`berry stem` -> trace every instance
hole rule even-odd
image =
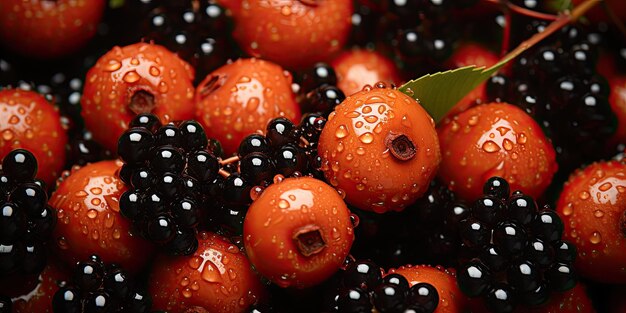
[[[231,174],[227,171],[223,169],[219,169],[218,174],[222,176],[224,178],[228,178]]]
[[[485,2],[493,4],[499,4],[503,6],[507,9],[511,11],[519,14],[525,16],[537,19],[552,21],[558,20],[558,15],[549,14],[528,9],[519,6],[507,0],[484,0]]]
[[[233,156],[226,159],[218,161],[220,165],[225,165],[237,162],[240,160],[239,156]]]

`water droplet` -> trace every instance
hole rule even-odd
[[[92,233],[92,239],[97,240],[99,238],[99,234],[98,230],[93,230]]]
[[[568,216],[572,214],[573,212],[573,205],[572,203],[568,203],[564,208],[563,210],[563,214],[566,216]]]
[[[198,269],[200,266],[202,262],[202,260],[200,257],[196,256],[194,256],[188,261],[188,265],[193,269]]]
[[[589,239],[589,241],[593,244],[599,244],[601,241],[602,240],[601,235],[598,231],[594,231]]]
[[[340,239],[340,234],[337,228],[333,227],[331,230],[331,238],[336,241]]]
[[[345,138],[348,134],[348,133],[347,129],[345,125],[340,125],[336,130],[335,134],[336,138],[341,139],[341,138]]]
[[[231,268],[229,269],[228,270],[228,275],[231,280],[235,280],[237,276],[236,272]]]
[[[506,138],[503,141],[503,146],[506,151],[508,151],[512,150],[514,145],[512,141]]]
[[[401,124],[406,127],[412,127],[412,125],[410,121],[406,115],[404,116],[403,116],[401,120]]]
[[[364,106],[362,109],[362,113],[367,114],[372,112],[372,110],[371,106]],[[381,99],[378,97],[376,97],[377,99]],[[372,98],[369,99],[375,98],[374,97],[373,96]]]
[[[607,191],[612,188],[612,184],[610,182],[606,182],[599,186],[599,190],[605,192],[603,191]]]
[[[602,218],[604,216],[604,212],[601,210],[595,210],[594,212],[594,216],[597,218]]]
[[[98,195],[102,193],[102,189],[98,187],[93,187],[95,188],[91,188],[90,191],[92,193],[96,195]]]
[[[358,147],[356,150],[356,154],[359,155],[365,155],[366,151],[365,148],[361,147]]]
[[[474,115],[469,118],[468,123],[470,126],[474,126],[478,123],[479,119],[479,116],[478,115]]]
[[[141,77],[134,71],[129,71],[123,76],[123,80],[128,83],[134,83],[138,81]]]
[[[88,210],[87,215],[89,218],[93,219],[97,217],[98,213],[98,211],[93,209],[89,209],[91,210]]]
[[[130,64],[131,64],[136,66],[140,64],[139,60],[133,57],[132,59],[131,57]]]
[[[190,282],[189,278],[185,276],[185,278],[184,276],[180,282],[180,285],[183,287],[189,286]]]
[[[586,200],[590,198],[590,194],[586,191],[582,191],[581,193],[580,191],[579,198],[582,200]]]
[[[121,237],[121,233],[119,229],[117,229],[117,228],[113,230],[112,235],[114,239],[119,239]]]
[[[523,133],[519,133],[517,136],[517,142],[521,144],[525,144],[527,141],[527,136]]]
[[[364,123],[362,121],[358,121],[354,124],[355,128],[359,128],[363,127]]]
[[[158,86],[158,91],[161,93],[168,93],[166,92],[170,89],[169,88],[167,84],[168,83],[161,81]]]
[[[359,139],[362,143],[367,144],[372,143],[374,139],[373,133],[367,132],[358,137]]]
[[[290,205],[288,201],[284,199],[282,199],[278,201],[278,207],[282,209],[286,209],[290,207]]]
[[[113,72],[121,68],[122,65],[121,62],[120,62],[116,60],[109,60],[109,61],[104,67],[105,71]]]
[[[77,197],[85,197],[89,194],[83,190],[81,190],[75,193],[76,198]]]
[[[494,142],[490,140],[487,141],[482,144],[482,148],[485,152],[492,153],[497,152],[500,150],[500,146],[498,145]]]
[[[222,279],[221,275],[219,271],[215,265],[211,260],[204,260],[206,261],[204,269],[202,271],[201,275],[202,279],[208,282],[217,283],[222,281]]]
[[[374,123],[378,121],[378,117],[373,115],[369,115],[364,118],[368,123]]]
[[[156,76],[160,75],[160,71],[157,67],[153,66],[151,66],[149,70],[150,75],[155,76]]]
[[[9,129],[7,129],[2,132],[2,136],[5,141],[8,141],[13,139],[14,135],[13,131]]]
[[[186,298],[190,298],[192,295],[192,293],[190,289],[188,288],[184,288],[182,291],[182,295]]]
[[[97,198],[93,198],[91,201],[91,204],[95,206],[97,206],[101,204],[101,199]]]

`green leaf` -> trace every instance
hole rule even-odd
[[[123,6],[125,1],[126,0],[109,0],[109,7],[113,9],[119,8]]]
[[[519,54],[526,49],[521,49],[508,55],[497,63],[489,68],[473,66],[462,67],[457,69],[440,72],[433,74],[427,74],[415,80],[410,81],[401,86],[399,90],[418,101],[426,110],[437,123],[444,117],[449,110],[453,107],[466,95],[478,86]]]
[[[572,1],[570,0],[551,0],[553,1],[548,1],[548,7],[551,12],[564,12],[564,11],[573,9],[574,6]]]

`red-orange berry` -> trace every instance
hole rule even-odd
[[[399,84],[401,80],[398,69],[391,59],[376,51],[361,49],[353,49],[343,53],[333,60],[331,64],[336,73],[337,79],[337,86],[343,91],[345,95],[351,95],[361,90],[364,86],[368,85],[372,86],[378,82],[383,82],[387,84]]]
[[[615,142],[626,142],[626,75],[615,75],[609,79],[609,83],[611,91],[609,101],[612,110],[615,114],[618,120],[617,129],[613,136],[612,140]]]
[[[208,75],[196,89],[196,116],[206,130],[208,136],[219,140],[226,154],[229,155],[236,152],[241,141],[247,136],[259,130],[265,130],[269,121],[273,118],[283,116],[297,123],[300,119],[301,113],[291,87],[292,81],[291,74],[272,62],[251,58],[253,59],[241,59],[225,65]]]
[[[234,36],[242,49],[250,55],[270,60],[288,68],[304,68],[318,62],[328,62],[334,53],[338,52],[347,41],[351,27],[351,18],[353,11],[352,0],[335,0],[331,1],[301,0],[269,1],[265,2],[260,1],[220,0],[220,2],[232,11],[235,22]]]
[[[443,182],[465,200],[474,200],[481,196],[483,186],[488,179],[494,176],[502,177],[509,182],[512,191],[519,190],[535,198],[539,197],[549,185],[557,167],[555,160],[555,151],[537,123],[524,111],[513,105],[502,103],[491,103],[471,108],[452,118],[448,118],[438,127],[438,131],[443,158],[439,175]]]
[[[165,123],[176,120],[185,120],[193,118],[194,106],[194,88],[192,83],[194,76],[193,69],[175,54],[161,46],[147,43],[138,43],[123,47],[115,47],[100,58],[87,74],[83,94],[81,99],[82,109],[81,113],[87,127],[93,134],[94,139],[112,151],[116,151],[118,138],[128,128],[128,124],[135,115],[141,113],[154,113]]]
[[[433,120],[421,106],[412,98],[397,90],[378,84],[376,88],[367,88],[345,99],[330,115],[320,137],[318,152],[322,159],[321,168],[330,184],[345,193],[346,202],[359,208],[380,213],[393,210],[400,211],[413,202],[425,192],[436,173],[441,159],[439,144]]]
[[[6,293],[6,290],[1,290],[2,294],[11,296],[13,300],[13,313],[23,313],[40,312],[53,313],[52,302],[55,292],[59,289],[59,285],[70,278],[70,274],[55,260],[51,260],[39,275],[24,279],[23,277],[19,278],[20,283],[25,282],[25,289],[20,288],[16,288],[15,281],[0,281],[3,285],[9,287],[11,293]]]
[[[86,1],[64,0],[49,1],[45,0],[1,0],[0,5],[0,41],[4,46],[21,54],[41,58],[52,58],[66,55],[77,50],[86,44],[96,33],[98,24],[103,16],[106,0],[92,0]]]
[[[305,288],[319,284],[336,272],[346,259],[354,239],[353,227],[348,209],[341,197],[334,189],[321,181],[310,177],[289,178],[269,186],[251,205],[245,218],[243,231],[245,248],[250,261],[261,274],[281,287]]]
[[[199,243],[198,249],[192,256],[170,257],[163,255],[157,258],[150,274],[149,288],[153,301],[152,309],[173,312],[219,312],[228,313],[247,312],[250,306],[265,297],[265,291],[258,276],[252,269],[248,260],[240,249],[225,238],[213,233],[202,232],[197,235]]]
[[[452,313],[463,312],[467,299],[457,285],[454,273],[441,267],[434,267],[426,265],[419,265],[415,266],[407,265],[398,268],[389,270],[387,275],[395,273],[403,276],[408,280],[410,287],[419,283],[426,283],[430,284],[436,288],[439,296],[439,303],[434,313]]]
[[[500,61],[497,55],[481,45],[473,43],[465,43],[456,49],[455,53],[446,62],[446,66],[450,69],[454,69],[462,67],[474,65],[479,67],[482,66],[488,67]],[[464,111],[473,105],[481,103],[486,100],[486,82],[483,82],[464,97],[452,108],[448,111],[446,116],[451,117]]]
[[[626,197],[623,193],[626,189],[626,163],[615,161],[608,161],[593,164],[572,174],[566,183],[557,203],[557,210],[563,221],[565,228],[563,235],[565,239],[575,244],[578,254],[575,262],[575,266],[581,276],[595,281],[609,283],[626,283],[626,228]]]
[[[129,271],[136,272],[143,268],[151,256],[153,247],[136,235],[130,232],[131,222],[121,216],[119,208],[119,199],[121,195],[127,188],[116,174],[123,163],[117,161],[102,161],[87,165],[74,171],[60,182],[49,202],[51,206],[55,208],[58,220],[54,233],[54,239],[56,243],[56,251],[60,258],[70,264],[87,259],[94,254],[100,256],[105,263],[117,263]]]
[[[42,179],[51,187],[55,179],[60,175],[65,163],[66,155],[65,146],[68,140],[65,131],[62,126],[58,110],[42,96],[35,92],[15,89],[0,90],[0,157],[4,157],[11,151],[18,148],[22,148],[28,150],[36,157],[38,165],[37,177]]]

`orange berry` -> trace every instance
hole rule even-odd
[[[372,86],[381,81],[387,84],[397,84],[401,82],[398,69],[393,61],[378,52],[364,49],[354,49],[345,52],[333,60],[331,64],[336,73],[337,79],[337,86],[343,91],[345,95],[351,95],[361,90],[364,86],[368,85]]]
[[[319,180],[308,177],[289,178],[269,186],[251,205],[245,217],[243,234],[246,251],[251,262],[259,272],[273,282],[282,287],[304,288],[316,285],[327,279],[338,270],[348,255],[354,239],[353,227],[348,209],[339,194],[331,187]]]
[[[373,88],[367,88],[345,99],[330,115],[320,137],[318,152],[322,159],[322,170],[330,184],[343,192],[348,203],[362,209],[380,213],[393,210],[400,211],[413,202],[425,192],[436,173],[441,159],[439,144],[433,120],[427,113],[414,99],[395,89],[387,88],[383,84]]]
[[[488,179],[494,176],[502,177],[508,181],[512,191],[519,190],[535,198],[539,197],[549,185],[557,167],[555,160],[555,151],[537,123],[525,112],[516,106],[504,103],[491,103],[471,108],[451,118],[447,118],[438,128],[439,136],[443,158],[439,176],[445,184],[462,198],[472,201],[481,196],[483,186]]]

